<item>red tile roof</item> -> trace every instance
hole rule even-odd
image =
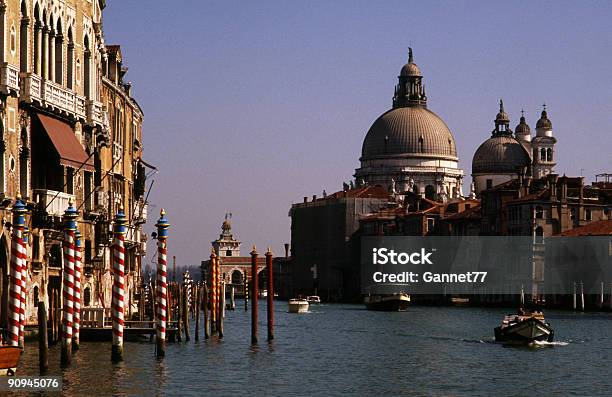
[[[598,221],[560,233],[559,236],[607,236],[612,235],[612,220],[601,220],[603,221]]]

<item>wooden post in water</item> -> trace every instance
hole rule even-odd
[[[265,255],[266,259],[267,281],[267,333],[268,341],[272,341],[274,338],[274,324],[273,301],[274,296],[273,279],[273,255],[269,246]]]
[[[257,344],[258,340],[257,334],[258,318],[258,288],[257,265],[257,261],[258,253],[255,246],[253,246],[253,250],[251,252],[251,284],[252,282],[251,297],[252,301],[251,308],[251,344]]]
[[[233,283],[230,287],[230,310],[235,310],[235,287]]]
[[[600,301],[599,303],[600,309],[602,309],[604,305],[604,284],[602,280],[601,285]]]
[[[576,282],[574,282],[573,285],[573,308],[574,312],[576,310],[576,306],[577,302],[575,301],[577,300],[576,293],[577,295],[576,286]]]
[[[220,297],[219,313],[218,318],[218,336],[219,338],[223,338],[224,334],[224,323],[223,325],[224,318],[225,296],[225,282],[221,282],[220,285],[220,292],[221,290]]]
[[[582,280],[580,285],[581,291],[581,310],[584,311],[585,307],[584,287],[584,286]]]
[[[210,336],[210,326],[209,322],[208,301],[208,287],[205,280],[203,287],[203,292],[202,303],[204,314],[204,338],[209,340]]]
[[[39,366],[40,374],[43,375],[47,373],[48,367],[48,339],[47,320],[47,316],[46,309],[44,301],[40,301],[38,304],[38,321],[39,355]]]
[[[194,306],[195,312],[195,338],[194,336],[195,341],[199,341],[199,337],[200,315],[200,294],[201,288],[197,283],[193,291]]]
[[[175,283],[177,302],[177,319],[176,317],[177,325],[177,341],[180,342],[182,341],[182,295],[180,286],[176,283]]]
[[[188,286],[184,284],[183,289],[183,325],[185,336],[185,340],[186,342],[190,341],[190,336],[189,317],[188,294]]]

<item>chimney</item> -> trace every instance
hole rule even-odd
[[[567,178],[565,175],[562,177],[561,188],[561,198],[560,196],[561,201],[566,201],[567,199]]]
[[[580,185],[579,192],[579,202],[582,204],[584,200],[584,177],[580,177],[579,180]]]
[[[307,203],[308,199],[308,197],[306,196],[303,197],[303,202],[306,203]]]
[[[284,244],[285,252],[285,258],[288,258],[289,256],[289,250],[290,244],[286,243]]]
[[[317,198],[317,195],[313,195],[312,198],[313,203]]]

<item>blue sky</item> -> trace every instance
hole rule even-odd
[[[120,44],[134,95],[145,111],[144,138],[144,159],[160,167],[151,195],[150,224],[154,223],[160,208],[165,207],[172,226],[168,253],[177,255],[177,264],[197,264],[208,254],[210,241],[218,237],[224,213],[233,212],[234,235],[243,241],[243,255],[255,244],[262,250],[269,245],[280,255],[283,243],[290,241],[289,206],[307,196],[340,190],[357,166],[363,139],[372,122],[389,107],[400,68],[406,62],[408,45],[414,48],[415,59],[425,77],[429,108],[443,118],[453,132],[468,185],[473,152],[490,134],[501,97],[515,127],[523,107],[532,130],[545,101],[557,140],[558,174],[585,175],[590,181],[596,173],[612,172],[610,128],[612,124],[612,24],[612,2],[374,1],[162,1],[110,0],[103,16],[106,44]]]

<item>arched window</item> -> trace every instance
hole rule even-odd
[[[535,215],[536,219],[543,219],[543,208],[541,206],[537,206],[536,209],[536,213]]]
[[[19,158],[19,174],[20,190],[21,196],[25,198],[29,197],[28,191],[29,183],[29,172],[30,150],[28,146],[28,134],[26,128],[22,128],[21,135],[21,148]]]
[[[71,26],[68,30],[68,35],[67,58],[67,65],[66,72],[67,70],[66,80],[66,84],[68,89],[73,89],[74,85],[74,45],[72,29]]]
[[[535,231],[535,242],[539,244],[542,244],[544,241],[544,237],[543,228],[541,227],[537,227]]]
[[[59,18],[58,19],[55,35],[55,70],[55,74],[54,78],[56,83],[63,84],[63,61],[64,57],[63,52],[63,35],[61,22]]]
[[[89,37],[86,35],[84,39],[84,49],[85,47],[84,56],[84,61],[83,70],[84,74],[83,78],[84,82],[84,95],[89,99],[91,93],[90,88],[91,90],[91,78],[90,74],[91,52],[89,40]]]
[[[540,158],[542,161],[546,161],[546,150],[543,148],[541,148],[540,153]]]
[[[47,48],[48,53],[47,62],[47,80],[54,80],[55,76],[54,66],[55,64],[55,43],[54,45],[55,39],[54,19],[53,15],[50,15],[48,23],[48,27]]]
[[[36,4],[34,12],[35,23],[34,24],[34,45],[32,57],[33,57],[33,61],[34,73],[41,75],[41,44],[42,28],[42,24],[40,18],[40,10],[38,4]]]
[[[416,195],[420,194],[420,189],[418,185],[416,184],[414,184],[413,189],[412,188],[413,192],[413,193],[418,194]]]
[[[585,220],[590,221],[592,220],[592,214],[591,209],[587,208],[586,210],[585,208]]]
[[[536,161],[538,160],[538,151],[535,147],[533,150],[533,160]]]
[[[35,286],[33,290],[33,303],[34,307],[37,307],[39,303],[39,287],[37,286]]]
[[[43,13],[42,25],[41,46],[40,44],[41,49],[40,72],[41,78],[47,78],[48,68],[48,64],[47,60],[48,56],[48,43],[49,29],[47,23],[47,16],[46,9]]]
[[[10,53],[14,55],[16,51],[16,34],[15,27],[13,26],[11,26],[10,35]]]
[[[28,55],[29,39],[28,32],[29,20],[27,12],[26,4],[24,0],[22,0],[21,5],[21,14],[20,37],[20,72],[28,72],[28,63],[29,59]]]
[[[84,306],[90,306],[91,302],[91,290],[89,286],[85,288],[83,298],[83,302]]]
[[[553,149],[549,148],[546,150],[547,156],[547,161],[552,161],[552,150]]]
[[[424,151],[424,140],[423,136],[420,136],[418,141],[419,143],[419,150],[422,154]]]

